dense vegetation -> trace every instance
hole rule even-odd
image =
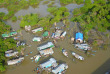
[[[16,47],[16,41],[14,39],[10,38],[4,39],[1,37],[0,38],[0,71],[5,71],[6,67],[6,62],[5,51],[7,51],[9,49],[15,49]],[[0,18],[0,37],[1,35],[1,34],[10,32],[11,27],[8,25],[6,25],[3,21],[2,22]]]
[[[84,0],[60,0],[61,5],[62,4],[66,4],[75,3],[80,4],[84,2]]]
[[[25,8],[28,8],[30,5],[35,7],[36,5],[37,7],[40,2],[41,1],[43,0],[0,0],[0,7],[4,7],[7,8],[8,12],[9,10],[8,14],[3,17],[4,20],[6,20],[10,18],[18,11]]]
[[[106,0],[95,0],[94,4],[93,2],[92,4],[90,0],[85,0],[85,5],[84,6],[80,8],[76,8],[73,12],[74,16],[72,19],[72,21],[79,22],[81,26],[83,32],[84,32],[86,40],[87,38],[88,40],[88,35],[89,31],[93,29],[97,31],[104,32],[108,29],[110,29],[110,1],[108,0],[106,3]]]
[[[56,8],[58,7],[50,7],[52,8],[48,8],[48,10],[53,16],[44,17],[40,18],[39,17],[37,14],[33,14],[22,16],[22,21],[21,19],[20,27],[23,27],[24,29],[25,25],[31,25],[32,27],[36,27],[34,26],[38,27],[39,26],[44,27],[44,30],[49,30],[53,23],[54,25],[55,22],[59,22],[60,20],[67,19],[67,18],[69,15],[68,9],[64,7]]]

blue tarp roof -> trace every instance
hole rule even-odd
[[[83,34],[79,32],[77,33],[76,34],[75,40],[76,38],[76,40],[79,39],[83,40]]]

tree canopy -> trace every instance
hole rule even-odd
[[[87,37],[88,32],[92,29],[94,29],[101,32],[104,32],[109,29],[110,25],[110,16],[109,18],[110,14],[110,2],[109,1],[101,0],[95,0],[95,2],[90,4],[88,4],[87,2],[89,1],[86,1],[86,3],[83,7],[79,8],[76,8],[73,12],[74,18],[73,16],[72,21],[75,21],[80,23],[83,31]],[[90,3],[90,0],[89,2]]]

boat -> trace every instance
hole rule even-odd
[[[76,58],[80,60],[84,60],[84,58],[83,57],[79,55],[74,52],[72,52],[72,55]]]
[[[54,58],[50,58],[49,60],[45,62],[40,64],[39,67],[43,70],[53,66],[55,63],[56,65],[56,60]]]
[[[53,49],[51,48],[47,48],[47,49],[39,51],[42,56],[51,55],[54,53]]]
[[[68,57],[68,54],[66,50],[64,49],[62,49],[62,53],[67,57]]]
[[[40,51],[48,48],[53,48],[54,46],[55,45],[51,42],[49,42],[45,44],[40,46],[37,48],[39,52]]]
[[[52,70],[52,73],[55,74],[65,74],[66,69],[68,69],[68,65],[64,63],[63,63],[59,65]]]
[[[43,30],[43,28],[42,27],[32,30],[33,33],[35,33]]]
[[[13,51],[9,53],[5,53],[5,57],[17,56],[16,55],[18,54],[18,51]]]
[[[33,41],[37,41],[37,42],[41,41],[41,37],[35,37],[31,40]]]
[[[17,58],[7,61],[8,66],[9,65],[12,65],[17,64],[23,61],[24,59],[24,57],[17,57]]]
[[[65,37],[67,32],[65,30],[61,35],[60,37],[63,38],[61,37]]]
[[[76,49],[77,48],[78,48],[82,50],[91,50],[92,48],[87,44],[74,44]]]
[[[36,64],[39,60],[41,56],[39,55],[37,55],[35,59]]]

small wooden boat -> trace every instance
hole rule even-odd
[[[62,49],[62,53],[67,57],[68,57],[68,52],[64,49]]]
[[[72,55],[76,58],[80,60],[84,60],[84,58],[83,57],[79,55],[74,52],[72,52]]]

